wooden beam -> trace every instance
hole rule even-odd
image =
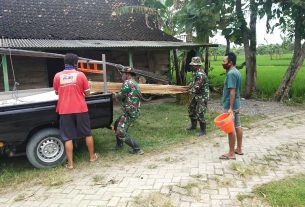
[[[187,93],[189,87],[187,86],[166,85],[152,84],[138,84],[140,88],[141,93],[144,94],[176,94]],[[104,92],[103,86],[104,84],[103,82],[91,81],[90,84],[91,92],[93,93],[97,93]],[[121,90],[122,84],[123,83],[118,83],[108,82],[107,84],[108,88],[108,92],[118,92]]]
[[[6,55],[1,55],[2,57],[2,67],[3,71],[4,87],[4,91],[9,91],[9,86],[8,73],[7,60]]]

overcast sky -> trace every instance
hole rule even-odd
[[[283,35],[281,31],[280,30],[276,28],[273,33],[274,34],[267,34],[266,31],[266,18],[261,19],[263,20],[258,20],[257,25],[257,43],[258,45],[263,44],[281,44],[282,42],[280,35],[281,34]],[[219,34],[218,33],[215,37],[210,39],[211,44],[212,43],[222,44],[226,45],[226,41],[224,37]],[[266,41],[267,39],[267,43]]]

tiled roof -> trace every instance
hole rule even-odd
[[[25,48],[29,49],[42,48],[76,48],[74,49],[81,48],[133,48],[131,47],[138,48],[172,48],[193,47],[212,46],[216,46],[218,45],[208,44],[185,43],[183,42],[161,41],[125,41],[103,40],[54,40],[32,39],[0,39],[0,48]]]
[[[138,5],[140,0],[0,0],[0,38],[17,39],[33,39],[66,40],[109,40],[124,41],[128,40],[149,41],[179,41],[171,36],[166,34],[157,28],[152,20],[146,24],[144,16],[139,14],[132,15],[112,16],[113,9],[121,5]]]

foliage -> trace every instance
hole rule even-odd
[[[216,47],[209,48],[209,55],[212,56],[214,61],[216,61],[218,59],[218,55],[219,56],[223,57],[225,55],[226,47],[223,45],[218,45],[220,46]]]
[[[178,29],[178,33],[182,33],[185,32],[190,34],[195,33],[197,37],[196,36],[196,41],[203,42],[208,42],[208,37],[213,35],[213,32],[216,32],[218,23],[220,22],[220,12],[224,5],[224,1],[220,0],[185,0],[184,5],[175,15],[174,20],[177,25]]]
[[[281,83],[278,88],[274,96],[274,100],[279,101],[284,101],[289,98],[289,92],[297,74],[299,71],[304,61],[305,57],[305,43],[301,41],[305,39],[305,15],[304,17],[305,9],[305,5],[304,1],[298,0],[267,0],[268,10],[267,9],[268,25],[269,25],[268,29],[270,29],[269,21],[273,18],[277,18],[278,22],[272,27],[281,27],[282,31],[287,32],[291,39],[294,38],[294,51],[292,59],[290,64]]]
[[[144,14],[145,16],[146,26],[151,27],[149,25],[150,21],[154,21],[154,17],[157,21],[157,27],[162,28],[164,32],[165,32],[169,34],[174,35],[174,29],[175,27],[173,23],[173,4],[174,4],[173,0],[165,0],[164,4],[160,2],[162,1],[156,0],[142,0],[141,5],[133,6],[122,6],[115,8],[113,14],[118,16],[130,14]],[[150,16],[153,18],[149,19],[149,17]]]
[[[300,31],[302,37],[305,38],[305,30],[304,25],[305,27],[304,16],[303,16],[305,9],[305,5],[304,1],[300,0],[267,0],[265,3],[269,5],[267,12],[268,21],[269,20],[267,25],[269,30],[273,30],[274,27],[278,27],[282,29],[283,32],[287,32],[289,36],[290,39],[294,39],[296,30],[295,31],[295,27],[296,23],[301,23],[302,26],[296,29]],[[278,22],[274,25],[271,26],[269,22],[272,19],[278,19]],[[300,20],[300,22],[295,22],[297,21],[295,20]]]
[[[238,18],[236,11],[235,1],[231,0],[225,0],[224,3],[223,9],[221,11],[221,18],[220,20],[218,29],[221,30],[221,34],[227,39],[232,42],[238,45],[240,45],[243,43],[242,38],[242,33],[241,24]],[[247,5],[245,5],[244,9],[247,9]]]
[[[283,41],[282,44],[274,44],[262,45],[258,45],[257,50],[257,54],[260,55],[269,55],[271,60],[274,59],[281,59],[283,54],[288,54],[293,52],[293,45],[292,41],[287,39],[288,38],[282,38]]]
[[[299,176],[292,177],[269,183],[263,185],[258,187],[254,190],[254,193],[263,198],[267,200],[271,206],[285,207],[289,207],[304,206],[305,204],[305,199],[304,195],[305,189],[305,176],[303,175],[297,175]]]

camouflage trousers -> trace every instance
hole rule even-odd
[[[128,115],[124,113],[116,120],[114,126],[116,137],[118,139],[119,139],[124,142],[127,140],[131,139],[131,137],[128,133],[128,129],[131,123],[135,121],[136,120],[138,116],[133,117],[129,116]]]
[[[194,120],[197,120],[203,123],[205,123],[205,115],[207,108],[207,100],[203,98],[199,97],[193,97],[188,107],[188,109],[189,117]]]

